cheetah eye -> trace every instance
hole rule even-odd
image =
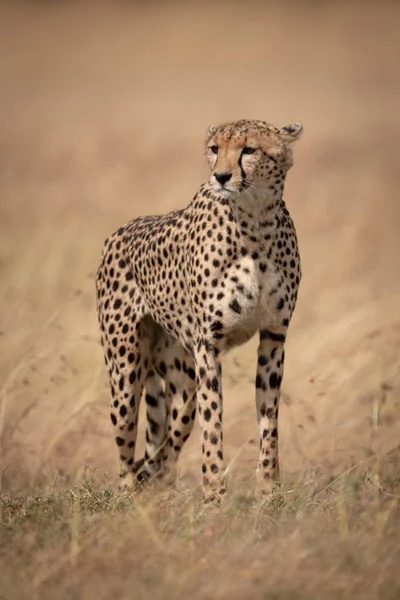
[[[244,147],[242,151],[243,154],[250,154],[248,155],[255,153],[257,149],[252,147]]]
[[[217,154],[218,152],[218,146],[214,145],[213,145],[209,148],[213,154]]]

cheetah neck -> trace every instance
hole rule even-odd
[[[276,216],[281,211],[283,203],[282,190],[265,189],[250,191],[246,190],[232,199],[231,208],[236,218],[241,234],[249,240],[252,244],[265,246],[268,241],[273,239],[277,221]]]
[[[247,212],[249,214],[253,215],[254,219],[262,218],[272,213],[275,213],[282,201],[282,194],[274,194],[251,192],[245,190],[234,199],[238,210]]]

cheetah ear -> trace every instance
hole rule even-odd
[[[218,130],[218,126],[210,126],[207,131],[207,139],[210,139],[217,131]]]
[[[279,133],[284,140],[289,142],[293,142],[300,138],[303,128],[302,124],[298,122],[294,122],[279,129]]]

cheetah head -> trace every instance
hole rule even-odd
[[[214,190],[226,196],[234,196],[246,190],[247,193],[269,190],[275,190],[282,185],[287,172],[293,164],[291,144],[300,137],[302,130],[302,125],[296,122],[279,129],[264,121],[256,121],[242,120],[209,128],[206,143],[207,156],[211,172],[210,183]]]

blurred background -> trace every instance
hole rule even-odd
[[[130,218],[185,206],[208,175],[204,157],[204,136],[208,125],[241,118],[260,118],[281,126],[296,120],[304,124],[304,136],[295,149],[295,165],[289,176],[284,194],[298,231],[304,274],[298,305],[289,335],[280,419],[282,478],[299,471],[333,472],[374,452],[384,455],[399,444],[398,416],[400,405],[400,203],[399,199],[400,5],[394,2],[302,2],[285,2],[3,2],[0,8],[0,351],[0,488],[5,491],[21,489],[45,479],[72,478],[88,470],[113,485],[117,480],[117,455],[109,422],[108,391],[95,311],[94,277],[105,237]],[[256,340],[229,355],[224,362],[226,455],[233,471],[254,469],[258,452],[254,391]],[[181,476],[198,484],[200,471],[198,433],[194,432],[182,459]]]

